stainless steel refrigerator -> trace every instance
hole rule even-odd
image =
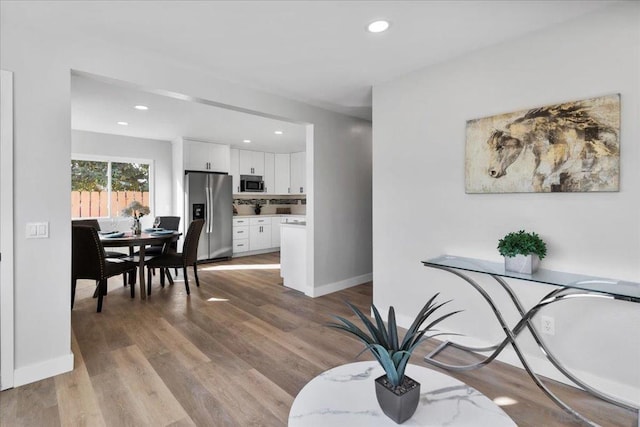
[[[205,223],[200,238],[198,248],[198,260],[206,260],[232,257],[232,218],[233,214],[232,183],[232,177],[227,174],[187,171],[185,174],[185,207],[186,211],[185,216],[188,220],[185,227],[195,219],[204,219]]]

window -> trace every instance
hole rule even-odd
[[[149,206],[150,194],[150,164],[142,161],[135,161],[127,162],[119,160],[88,160],[79,158],[71,160],[71,177],[72,185],[71,200],[72,218],[85,218],[116,217],[130,203],[135,200],[146,206]]]

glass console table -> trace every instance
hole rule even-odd
[[[516,337],[524,330],[528,329],[544,355],[563,375],[579,387],[594,396],[621,407],[638,412],[636,407],[630,405],[591,387],[579,379],[565,368],[549,349],[540,337],[538,331],[533,327],[532,319],[539,310],[548,305],[565,299],[586,297],[622,300],[634,303],[640,303],[640,283],[625,281],[540,269],[531,275],[505,271],[504,264],[471,258],[444,255],[422,262],[425,266],[446,271],[463,279],[479,292],[492,309],[506,336],[502,341],[490,347],[476,348],[446,341],[425,357],[425,361],[444,369],[459,371],[475,369],[486,365],[495,359],[507,345],[511,345],[526,371],[538,387],[555,403],[584,423],[592,426],[596,425],[566,404],[550,391],[531,368],[516,341]],[[508,326],[494,301],[481,285],[463,272],[481,273],[490,276],[497,281],[508,295],[522,317],[513,328]],[[510,278],[556,286],[558,287],[547,294],[535,305],[527,311],[504,278]],[[481,361],[470,365],[459,366],[449,365],[434,358],[449,346],[472,353],[491,353]]]

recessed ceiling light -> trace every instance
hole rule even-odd
[[[244,139],[243,142],[246,143],[251,143],[251,140],[247,139]]]
[[[138,110],[148,110],[148,107],[144,105],[136,105],[134,108]]]
[[[122,121],[120,121],[116,123],[119,125],[126,126],[128,126],[128,122]]]
[[[283,131],[279,130],[278,130],[274,132],[276,135],[282,135],[283,133]]]
[[[376,33],[384,32],[388,29],[390,25],[388,21],[384,20],[379,20],[373,22],[369,24],[367,28],[369,32]]]

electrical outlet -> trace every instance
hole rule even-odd
[[[547,316],[541,316],[541,332],[544,334],[551,335],[551,336],[555,335],[555,322],[553,317]]]

